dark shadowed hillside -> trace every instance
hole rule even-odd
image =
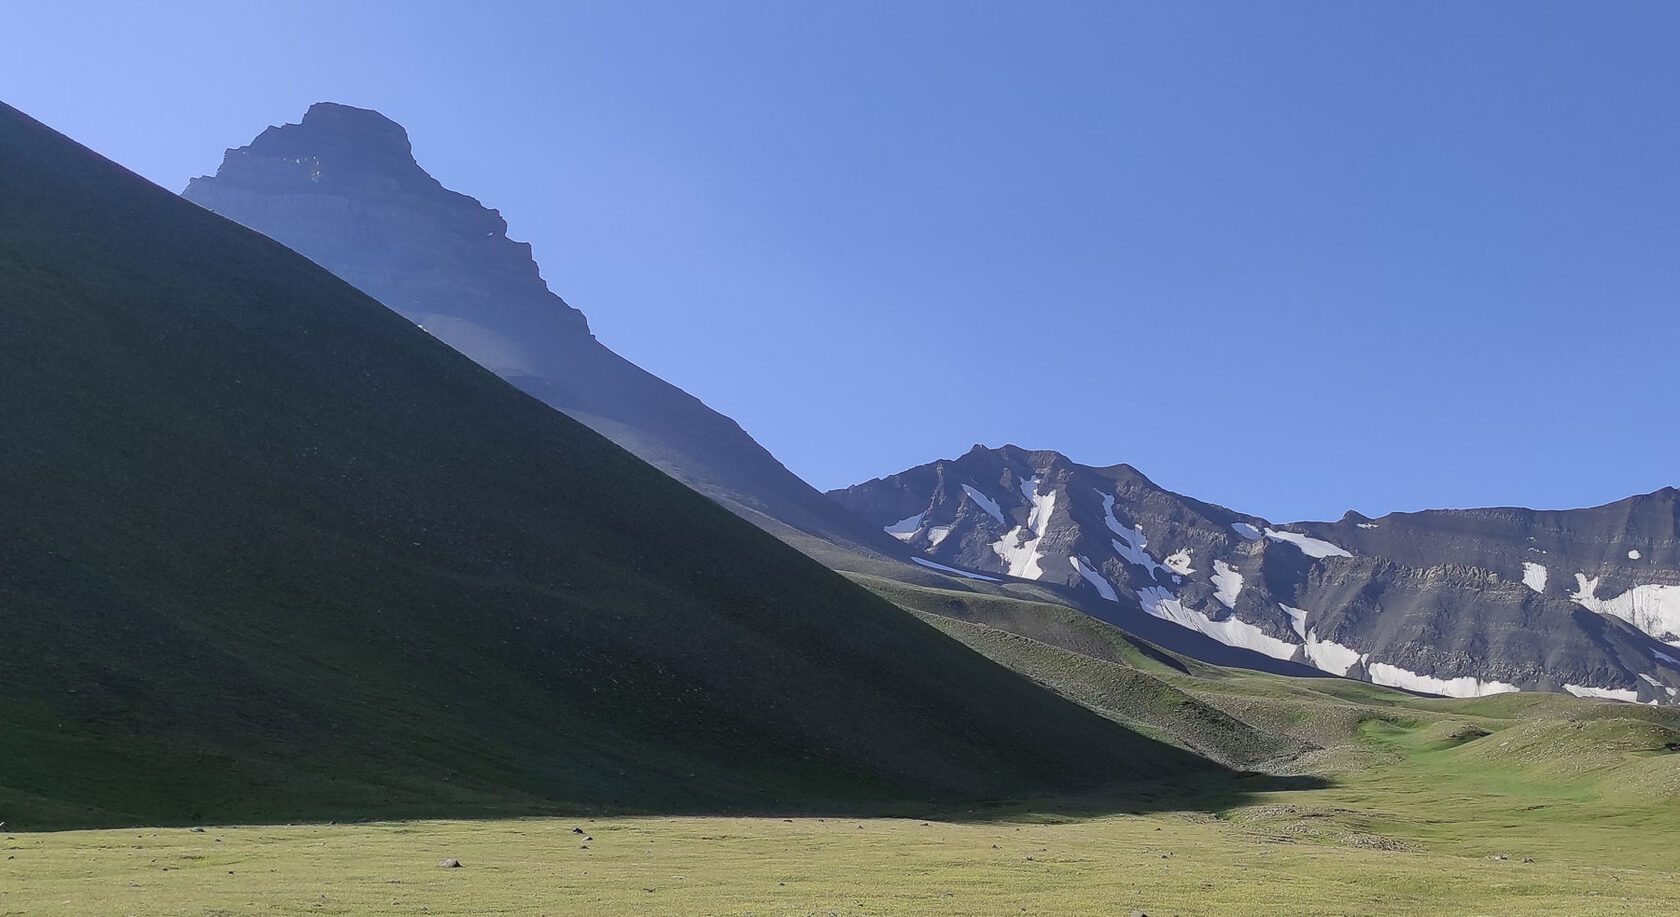
[[[988,662],[514,388],[301,256],[123,171],[8,107],[0,109],[0,517],[0,746],[0,817],[16,825],[332,818],[593,808],[669,811],[861,807],[1129,787],[1142,777],[1211,766],[1118,726]]]

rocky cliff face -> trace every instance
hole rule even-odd
[[[376,112],[330,103],[313,104],[300,123],[267,128],[250,145],[228,150],[215,176],[192,179],[185,198],[269,236],[304,255],[527,392],[596,429],[651,463],[798,547],[835,557],[826,547],[838,544],[847,557],[904,557],[903,547],[845,511],[797,478],[728,418],[607,349],[590,334],[585,317],[548,289],[526,243],[509,240],[503,218],[474,199],[445,188],[417,164],[404,128]]]
[[[1163,490],[1130,466],[1087,467],[1054,452],[976,447],[968,453],[829,494],[936,563],[982,576],[1019,578],[1074,587],[1099,614],[1105,604],[1128,605],[1221,642],[1340,675],[1431,693],[1468,696],[1515,690],[1548,690],[1642,702],[1673,703],[1680,689],[1680,499],[1673,488],[1592,509],[1546,512],[1521,509],[1487,509],[1397,514],[1373,520],[1352,514],[1337,523],[1278,524]]]

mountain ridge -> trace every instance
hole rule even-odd
[[[182,197],[270,236],[308,257],[538,399],[570,415],[763,528],[835,566],[883,570],[908,562],[907,552],[800,480],[731,419],[610,350],[590,333],[585,317],[550,289],[526,244],[507,239],[505,219],[470,196],[447,189],[417,163],[404,128],[375,111],[322,101],[311,106],[299,123],[268,127],[246,146],[229,149],[215,175],[192,179]]]
[[[1076,464],[1058,452],[1007,445],[970,452],[829,493],[937,563],[987,576],[1007,576],[1071,588],[1090,613],[1113,619],[1112,605],[1134,605],[1155,618],[1282,660],[1396,687],[1458,696],[1535,688],[1641,702],[1673,703],[1680,684],[1680,571],[1680,493],[1669,487],[1597,507],[1568,510],[1493,508],[1398,513],[1372,519],[1351,511],[1338,522],[1275,522],[1167,491],[1126,463],[1098,468]],[[1546,575],[1547,565],[1566,569],[1576,580]]]

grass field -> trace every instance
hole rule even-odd
[[[0,881],[0,914],[415,914],[860,915],[1129,914],[1133,908],[1152,915],[1671,914],[1680,861],[1672,846],[1680,830],[1680,735],[1662,716],[1638,708],[1532,696],[1465,701],[1401,700],[1385,718],[1364,720],[1320,761],[1330,785],[1296,790],[1258,790],[1235,807],[1076,817],[1041,814],[1068,804],[930,813],[926,819],[768,818],[578,818],[210,828],[88,831],[9,835]],[[439,868],[443,858],[458,858],[462,869]]]

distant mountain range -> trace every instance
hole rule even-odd
[[[1097,791],[1134,806],[1136,781],[1188,770],[1216,783],[1224,770],[1102,717],[978,656],[491,374],[297,253],[140,179],[3,104],[0,111],[0,613],[5,659],[0,668],[0,812],[13,827],[346,819],[566,811],[831,811]],[[580,331],[579,320],[558,308],[532,326]]]
[[[1326,523],[1277,524],[1160,489],[1131,467],[1087,468],[1053,452],[985,448],[823,496],[798,479],[729,419],[613,353],[590,335],[585,318],[547,289],[526,245],[508,240],[499,214],[443,187],[416,163],[405,130],[376,112],[321,102],[297,123],[265,129],[250,145],[228,151],[216,176],[194,179],[185,197],[268,235],[312,259],[514,384],[599,431],[687,484],[834,568],[924,583],[957,576],[967,588],[1067,602],[1168,648],[1214,662],[1295,674],[1335,674],[1422,692],[1467,696],[1515,690],[1547,690],[1646,703],[1674,703],[1680,686],[1680,530],[1673,489],[1594,509],[1551,512],[1510,509],[1440,511]]]
[[[747,519],[835,566],[892,566],[909,556],[903,546],[857,519],[790,472],[729,418],[609,350],[590,333],[586,318],[547,288],[527,244],[508,239],[503,218],[471,197],[446,189],[416,162],[405,129],[377,112],[333,103],[311,105],[299,123],[267,128],[250,145],[228,150],[215,176],[193,179],[182,196],[268,236],[309,258],[530,394],[575,418]]]
[[[1055,452],[977,446],[966,454],[830,493],[831,497],[957,575],[1003,581],[1017,579],[1070,587],[1084,608],[1137,630],[1124,611],[1137,609],[1223,644],[1330,673],[1425,693],[1471,696],[1517,690],[1545,690],[1647,703],[1674,703],[1680,691],[1680,493],[1671,488],[1596,508],[1560,511],[1503,508],[1400,513],[1373,520],[1351,513],[1339,522],[1278,524],[1164,490],[1127,464],[1098,468],[1080,465]]]

